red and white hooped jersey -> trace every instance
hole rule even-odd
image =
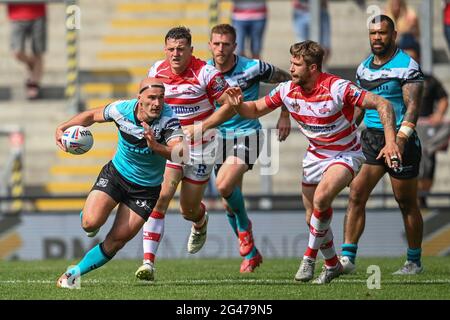
[[[317,80],[316,84],[312,91],[306,93],[300,86],[289,81],[280,84],[264,99],[269,108],[274,109],[284,104],[292,116],[299,124],[300,129],[310,142],[308,150],[318,158],[326,159],[345,151],[356,151],[361,150],[355,116],[355,106],[361,106],[366,92],[350,81],[342,79],[332,74],[322,73]]]
[[[165,88],[165,103],[171,107],[178,118],[182,126],[194,124],[194,122],[203,120],[210,116],[215,110],[214,101],[218,99],[229,86],[223,76],[214,66],[208,65],[205,61],[192,57],[190,64],[184,72],[178,75],[173,73],[167,60],[157,61],[149,70],[148,76],[160,79],[164,82]]]

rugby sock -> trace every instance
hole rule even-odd
[[[257,253],[256,245],[255,245],[249,254],[248,253],[245,257],[246,260],[249,260],[255,257]]]
[[[143,227],[143,239],[144,259],[144,263],[148,261],[154,263],[156,254],[161,240],[163,236],[165,223],[164,216],[162,213],[156,211],[152,211],[151,215]]]
[[[236,236],[238,236],[237,225],[236,219],[235,215],[227,214],[227,218],[230,225],[232,229]]]
[[[333,268],[337,265],[338,261],[333,241],[333,235],[331,227],[329,227],[328,231],[324,237],[322,245],[320,246],[320,250],[325,260],[325,266],[329,268]]]
[[[314,209],[312,214],[309,228],[310,230],[309,241],[307,249],[304,254],[304,258],[309,258],[315,260],[317,256],[318,251],[329,228],[331,220],[332,213],[332,209],[328,208],[325,212],[321,212],[315,209]]]
[[[421,248],[417,248],[413,249],[412,248],[408,248],[407,251],[407,260],[413,262],[419,267],[421,266],[421,254],[422,250]]]
[[[231,225],[232,229],[236,235],[237,236],[238,236],[237,229],[236,217],[233,215],[227,214],[227,218],[230,225]],[[244,258],[248,260],[249,260],[256,256],[257,252],[256,245],[255,245],[249,254],[247,254]]]
[[[356,259],[357,252],[358,246],[357,244],[345,244],[345,243],[341,245],[342,250],[341,255],[344,256],[348,257],[350,261],[354,264]]]
[[[235,215],[238,229],[240,232],[248,230],[249,221],[245,207],[245,203],[241,192],[239,188],[235,186],[232,193],[227,197],[225,199],[228,205],[231,209]]]
[[[108,256],[103,249],[103,243],[100,243],[86,253],[82,260],[74,267],[69,270],[68,273],[78,276],[85,274],[102,266],[113,258],[113,256]]]

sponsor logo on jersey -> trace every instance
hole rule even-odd
[[[200,106],[187,107],[185,106],[171,106],[173,110],[177,115],[192,114],[197,112],[200,110]]]

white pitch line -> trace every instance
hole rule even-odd
[[[252,284],[293,284],[298,283],[294,280],[272,279],[233,279],[211,280],[203,280],[199,279],[191,280],[157,280],[154,282],[148,282],[132,280],[129,281],[125,280],[105,280],[89,279],[87,280],[82,280],[82,283],[91,283],[95,284],[102,283],[128,284],[137,283],[144,283],[161,285],[170,284],[193,284],[191,285],[200,284],[245,284],[243,283]],[[423,280],[418,279],[416,280],[412,279],[396,280],[385,280],[381,279],[381,283],[388,284],[450,284],[450,279],[445,279]],[[0,280],[0,284],[48,284],[57,283],[54,280]],[[365,283],[368,281],[364,279],[337,279],[332,282],[335,283]]]

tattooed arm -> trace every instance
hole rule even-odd
[[[391,167],[395,166],[394,165],[391,160],[392,158],[397,157],[401,160],[401,153],[396,143],[395,116],[392,105],[389,101],[382,97],[377,95],[370,92],[366,92],[362,103],[361,108],[366,109],[376,109],[379,115],[379,117],[384,129],[385,141],[385,146],[380,152],[377,158],[385,157],[387,164]]]
[[[419,114],[422,97],[423,89],[423,82],[411,82],[403,85],[402,90],[403,98],[406,108],[406,112],[404,116],[403,121],[407,121],[416,124]]]
[[[279,83],[291,80],[291,75],[287,72],[277,67],[273,66],[274,70],[270,78],[270,79],[267,80],[268,83]]]

